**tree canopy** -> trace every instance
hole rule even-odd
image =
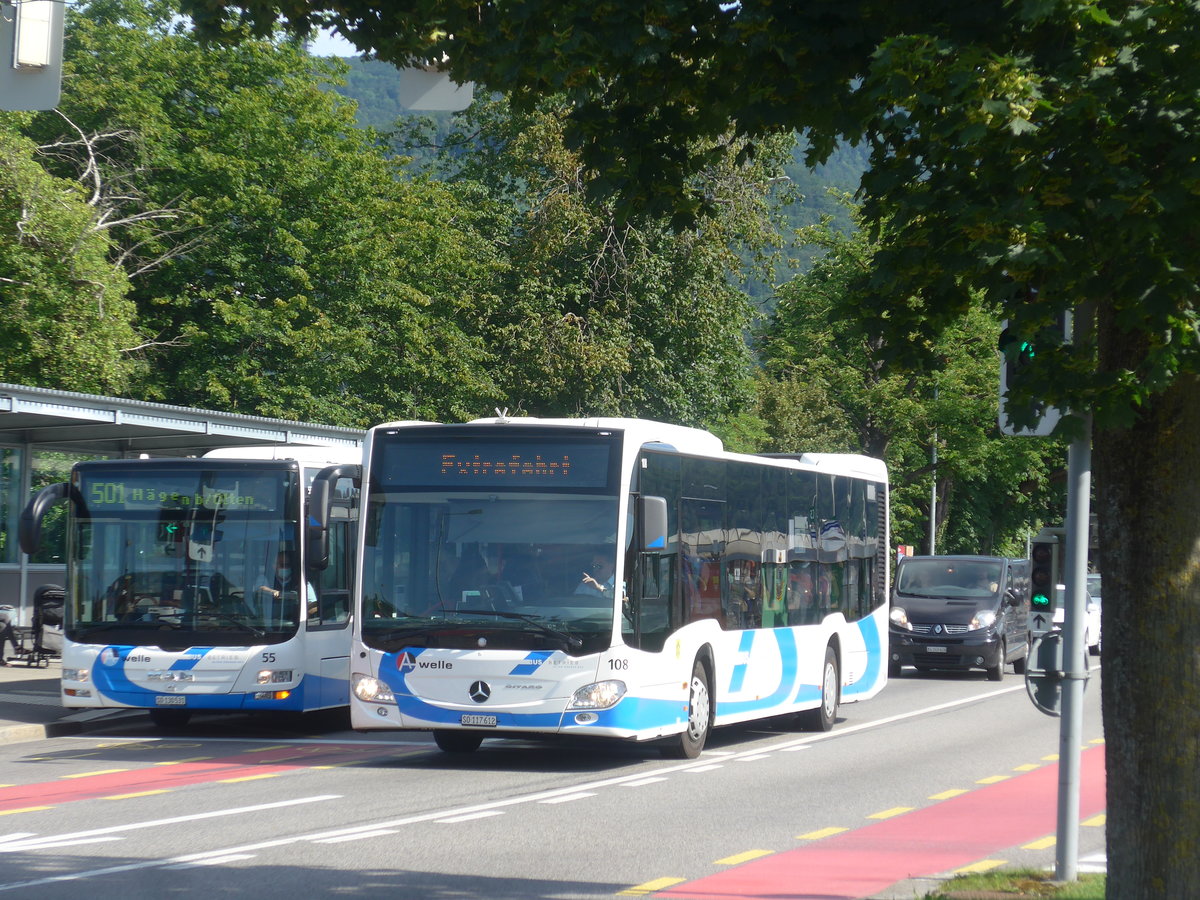
[[[809,162],[822,161],[838,140],[866,141],[871,165],[862,182],[865,221],[878,245],[863,277],[870,299],[861,311],[871,330],[888,335],[891,358],[933,367],[937,340],[981,298],[998,308],[1020,334],[1039,340],[1036,364],[1013,397],[1019,407],[1036,396],[1077,412],[1059,426],[1079,436],[1094,416],[1096,483],[1105,583],[1104,701],[1109,793],[1107,826],[1110,896],[1125,898],[1200,895],[1200,778],[1200,577],[1200,473],[1200,382],[1197,378],[1197,231],[1200,214],[1200,6],[1190,0],[988,0],[971,4],[941,0],[899,4],[877,0],[722,2],[718,0],[656,0],[635,4],[548,0],[482,4],[469,0],[241,0],[190,0],[185,7],[209,37],[229,40],[243,24],[266,33],[283,20],[298,31],[325,25],[390,62],[444,61],[453,76],[511,94],[521,105],[560,92],[573,105],[568,139],[595,173],[593,190],[619,192],[626,207],[671,212],[677,225],[694,221],[716,203],[697,174],[723,151],[746,158],[763,136],[801,130],[810,142]],[[1081,325],[1073,344],[1047,338],[1047,327],[1064,308],[1075,308]]]

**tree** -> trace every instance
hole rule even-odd
[[[406,177],[371,132],[355,128],[352,106],[321,86],[339,75],[340,64],[315,61],[294,41],[250,40],[212,53],[202,48],[177,17],[178,3],[93,0],[74,9],[69,19],[62,113],[37,116],[26,129],[41,145],[57,147],[52,166],[64,177],[97,168],[106,182],[123,186],[108,197],[115,225],[108,230],[129,272],[140,325],[156,342],[139,394],[172,402],[278,417],[360,425],[400,418],[464,418],[478,415],[502,399],[487,370],[493,359],[471,323],[491,292],[498,260],[471,223],[476,214],[442,184]],[[141,214],[154,209],[171,210],[169,228]]]
[[[751,359],[743,336],[755,313],[735,280],[742,266],[739,246],[753,256],[774,238],[769,218],[770,188],[787,155],[788,143],[780,140],[751,164],[714,166],[702,173],[720,206],[702,233],[674,233],[664,221],[641,215],[621,221],[611,200],[588,199],[586,174],[577,155],[564,145],[562,130],[566,111],[560,97],[552,97],[527,112],[515,112],[504,98],[480,101],[456,121],[433,158],[433,170],[480,211],[481,229],[506,260],[495,290],[504,299],[478,316],[479,335],[495,353],[494,377],[515,408],[536,415],[644,415],[700,425],[732,413],[747,400]],[[424,128],[409,129],[400,144],[405,149],[424,144]]]
[[[931,483],[936,480],[938,552],[1022,555],[1029,524],[1050,520],[1063,505],[1062,482],[1050,480],[1061,468],[1062,445],[1057,441],[1000,439],[996,418],[996,314],[980,303],[936,340],[931,351],[939,363],[935,372],[900,371],[887,367],[888,342],[866,329],[860,312],[871,300],[861,291],[862,275],[871,267],[876,245],[860,227],[845,235],[829,221],[798,231],[799,243],[821,251],[810,270],[778,288],[776,313],[763,330],[761,341],[766,376],[759,390],[760,408],[774,438],[764,449],[784,451],[862,452],[885,459],[894,476],[891,505],[896,540],[926,549],[929,545]],[[843,196],[850,220],[860,222],[860,212]],[[937,440],[937,465],[932,464],[931,439]]]
[[[0,380],[86,392],[118,392],[126,388],[139,369],[137,348],[142,342],[134,325],[135,311],[127,297],[128,285],[124,271],[108,259],[113,245],[79,184],[49,175],[43,167],[34,143],[20,135],[18,127],[29,119],[26,115],[0,113],[0,347]]]
[[[621,189],[644,207],[675,210],[684,222],[712,205],[694,178],[715,151],[709,141],[731,128],[752,140],[785,129],[805,129],[814,163],[840,139],[868,141],[872,162],[863,184],[866,218],[882,241],[871,270],[874,328],[898,338],[888,345],[896,357],[931,361],[931,342],[902,340],[913,333],[934,337],[967,312],[979,292],[1020,329],[1033,332],[1066,306],[1082,304],[1095,312],[1095,345],[1052,346],[1039,353],[1026,393],[1095,416],[1096,489],[1106,590],[1103,697],[1108,771],[1108,891],[1121,899],[1200,896],[1200,716],[1200,525],[1200,474],[1194,464],[1200,428],[1195,289],[1200,276],[1196,232],[1200,216],[1200,6],[1181,0],[1102,4],[1093,0],[951,2],[679,3],[606,4],[561,0],[481,5],[471,0],[416,0],[405,5],[359,0],[192,0],[185,8],[215,37],[240,10],[256,28],[270,29],[282,14],[297,30],[326,24],[392,62],[447,58],[452,75],[524,98],[564,91],[574,105],[572,137],[596,172],[595,189]]]

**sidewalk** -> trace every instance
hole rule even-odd
[[[23,661],[9,659],[7,667],[0,667],[0,744],[17,743],[79,733],[87,730],[90,723],[129,714],[119,710],[76,710],[63,708],[60,699],[61,664],[57,659],[49,661],[48,665],[41,667],[27,667]]]

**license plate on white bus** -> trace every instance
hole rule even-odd
[[[497,717],[486,715],[473,715],[465,714],[461,716],[460,724],[466,726],[472,726],[497,727]]]
[[[155,698],[156,706],[186,706],[186,697],[181,695],[160,695]]]

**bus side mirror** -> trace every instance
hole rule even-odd
[[[357,485],[361,484],[362,467],[358,464],[343,464],[326,467],[316,475],[311,486],[306,514],[307,567],[312,570],[322,571],[327,568],[329,561],[329,522],[334,488],[339,479],[350,478]]]
[[[640,549],[644,552],[665,552],[667,544],[667,504],[665,498],[653,496],[640,496],[637,503],[638,519],[640,525],[641,545]]]
[[[41,547],[41,535],[43,519],[49,508],[69,497],[69,482],[57,482],[44,488],[30,500],[21,514],[18,525],[18,538],[21,549],[28,555],[32,556]]]

